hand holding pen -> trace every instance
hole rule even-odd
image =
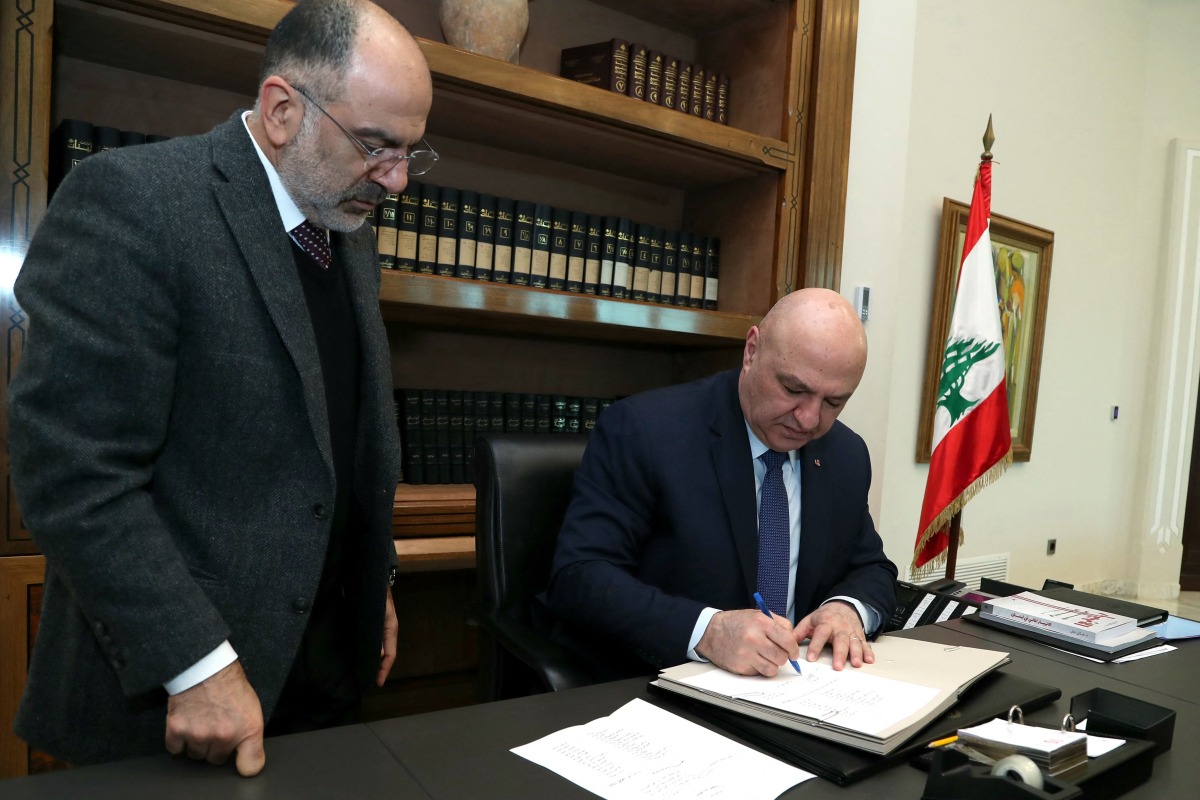
[[[760,593],[756,592],[753,595],[757,606],[762,613],[766,615],[769,619],[774,619],[774,615],[770,611],[762,598]],[[795,659],[789,659],[789,661],[797,673],[798,674],[803,675],[800,667],[798,663]]]

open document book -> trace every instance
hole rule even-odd
[[[840,671],[833,671],[828,649],[816,663],[801,662],[802,676],[785,665],[774,678],[734,675],[708,663],[689,663],[662,671],[652,685],[795,730],[879,754],[889,754],[954,703],[961,692],[985,674],[1010,661],[1006,653],[886,636],[873,643],[875,662],[858,669],[848,666]]]

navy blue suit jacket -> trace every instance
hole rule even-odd
[[[752,607],[757,573],[757,520],[755,479],[745,421],[738,401],[736,369],[691,383],[656,390],[622,400],[606,410],[596,426],[575,479],[573,495],[557,544],[546,600],[559,620],[556,638],[593,661],[601,678],[640,673],[684,662],[696,619],[706,606],[727,610]],[[795,588],[796,618],[803,617],[831,597],[844,594],[871,606],[887,619],[894,607],[896,568],[886,557],[869,513],[867,497],[871,474],[869,456],[864,441],[839,421],[827,434],[798,451],[802,490],[801,537]]]

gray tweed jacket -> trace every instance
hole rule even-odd
[[[72,762],[85,763],[163,750],[166,682],[228,638],[236,650],[269,718],[298,647],[322,570],[335,496],[330,436],[317,346],[291,252],[264,172],[238,114],[207,134],[97,154],[81,162],[61,185],[34,239],[14,291],[30,321],[29,334],[8,396],[12,478],[25,521],[48,561],[42,617],[16,727],[30,745]],[[362,362],[354,494],[365,521],[361,547],[347,549],[347,573],[362,576],[356,589],[360,669],[365,677],[377,668],[388,570],[395,559],[389,524],[399,459],[387,340],[378,305],[379,276],[370,228],[332,236],[333,251],[345,268],[359,332]]]

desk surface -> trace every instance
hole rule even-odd
[[[641,678],[556,693],[267,740],[268,768],[255,780],[238,779],[231,767],[215,768],[161,756],[0,783],[0,796],[14,800],[40,800],[63,797],[96,798],[261,798],[428,798],[454,800],[477,797],[500,800],[535,797],[594,798],[561,777],[510,753],[510,749],[565,727],[605,716],[635,697],[661,705],[665,702],[648,692],[647,679]],[[1131,800],[1195,800],[1195,754],[1200,747],[1200,688],[1193,677],[1200,673],[1200,642],[1182,642],[1179,651],[1124,665],[1097,664],[1020,640],[998,631],[956,622],[916,629],[903,635],[945,643],[1008,651],[1012,659],[1008,672],[1062,688],[1061,700],[1026,717],[1027,721],[1054,725],[1068,712],[1071,697],[1098,686],[1177,710],[1173,749],[1155,759],[1152,781],[1124,795]],[[926,773],[902,764],[844,789],[817,778],[784,793],[784,800],[812,798],[920,798]],[[672,704],[671,711],[690,718],[687,712]]]

